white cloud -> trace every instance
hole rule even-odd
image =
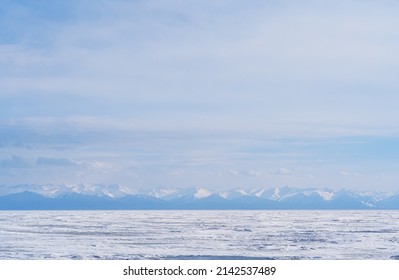
[[[113,168],[113,165],[109,163],[101,161],[91,161],[86,163],[91,169],[98,170],[108,170]]]
[[[35,163],[9,156],[15,154],[37,159],[41,167],[58,165],[79,164],[83,178],[119,179],[132,168],[138,184],[145,174],[158,174],[147,180],[186,183],[192,180],[223,182],[223,175],[244,184],[246,179],[263,183],[266,175],[275,184],[287,182],[326,182],[321,179],[328,172],[340,173],[337,167],[347,160],[348,168],[364,161],[345,155],[331,139],[358,137],[395,137],[399,135],[398,94],[399,85],[395,73],[399,71],[397,3],[392,1],[369,1],[365,4],[355,1],[309,1],[299,4],[294,1],[167,1],[102,1],[95,5],[72,0],[66,15],[41,18],[28,27],[24,21],[4,16],[1,20],[13,23],[12,41],[0,45],[0,142],[3,170],[12,166],[31,166]],[[315,177],[304,179],[294,171],[300,165]],[[274,166],[286,166],[272,173]],[[24,17],[37,16],[26,11]],[[393,164],[384,160],[384,168]],[[18,27],[26,27],[33,35]],[[323,160],[323,168],[317,160]]]
[[[279,169],[273,172],[272,174],[275,175],[289,176],[293,174],[294,172],[288,169],[283,168],[279,168]]]

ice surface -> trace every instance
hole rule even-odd
[[[0,211],[0,259],[399,259],[399,211],[53,211],[49,212],[39,211]]]

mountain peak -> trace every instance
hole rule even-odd
[[[0,186],[0,199],[6,206],[9,201],[13,201],[14,208],[23,203],[38,203],[43,200],[44,205],[54,205],[63,199],[76,200],[80,203],[95,203],[96,207],[101,209],[102,205],[108,209],[148,209],[399,209],[399,194],[395,192],[384,194],[380,192],[356,192],[352,190],[338,190],[311,188],[302,189],[286,187],[281,187],[248,190],[242,189],[236,189],[220,191],[212,191],[203,187],[180,188],[161,188],[149,190],[137,191],[125,186],[117,185],[66,184],[50,185],[30,185]],[[89,206],[80,205],[78,209],[85,209]],[[31,193],[37,196],[27,196],[23,194]]]

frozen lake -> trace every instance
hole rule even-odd
[[[0,259],[272,259],[399,259],[399,211],[45,211],[0,211]]]

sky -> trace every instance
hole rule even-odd
[[[399,190],[399,82],[397,76],[399,72],[399,2],[391,0],[278,1],[152,0],[100,0],[96,1],[4,0],[0,2],[0,185],[28,184],[91,183],[120,184],[133,188],[176,187],[201,187],[217,189],[274,187],[278,186],[348,188],[359,190]]]

